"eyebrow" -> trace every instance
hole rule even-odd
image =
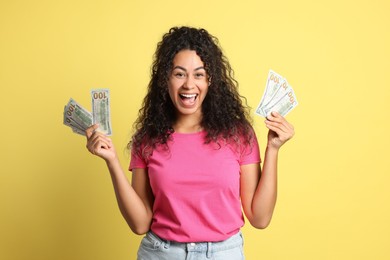
[[[176,66],[171,70],[180,69],[184,71],[188,71],[183,67],[178,65]],[[201,67],[195,68],[194,71],[195,71],[203,69],[205,70],[205,69],[202,65]]]

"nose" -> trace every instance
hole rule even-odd
[[[183,85],[183,88],[188,89],[193,89],[195,86],[195,81],[193,77],[192,76],[188,76],[187,78],[186,76],[186,79]]]

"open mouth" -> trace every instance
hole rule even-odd
[[[199,94],[179,94],[180,98],[183,100],[191,101],[195,101],[198,95]]]
[[[179,94],[180,97],[183,103],[184,104],[189,106],[194,104],[198,96],[198,94]]]

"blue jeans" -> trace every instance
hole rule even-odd
[[[186,243],[180,243],[161,239],[157,235],[150,231],[149,231],[142,240],[137,255],[137,260],[199,260],[203,259],[208,260],[244,260],[245,258],[243,252],[243,238],[241,232],[234,235],[226,240],[219,242]]]

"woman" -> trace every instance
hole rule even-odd
[[[97,125],[91,126],[86,132],[88,150],[106,161],[113,183],[119,207],[123,216],[134,233],[145,234],[138,252],[138,259],[244,259],[242,247],[243,242],[240,230],[244,223],[241,207],[252,226],[259,228],[267,227],[271,219],[276,202],[277,188],[277,161],[279,148],[294,135],[293,126],[275,111],[266,118],[265,125],[269,129],[267,146],[262,170],[260,166],[260,157],[258,143],[250,122],[247,107],[242,104],[229,62],[223,54],[218,44],[218,40],[205,30],[186,27],[174,27],[165,35],[157,47],[152,68],[152,74],[147,93],[135,125],[136,131],[128,146],[132,153],[130,168],[133,182],[129,183],[121,167],[111,139],[96,131]]]

